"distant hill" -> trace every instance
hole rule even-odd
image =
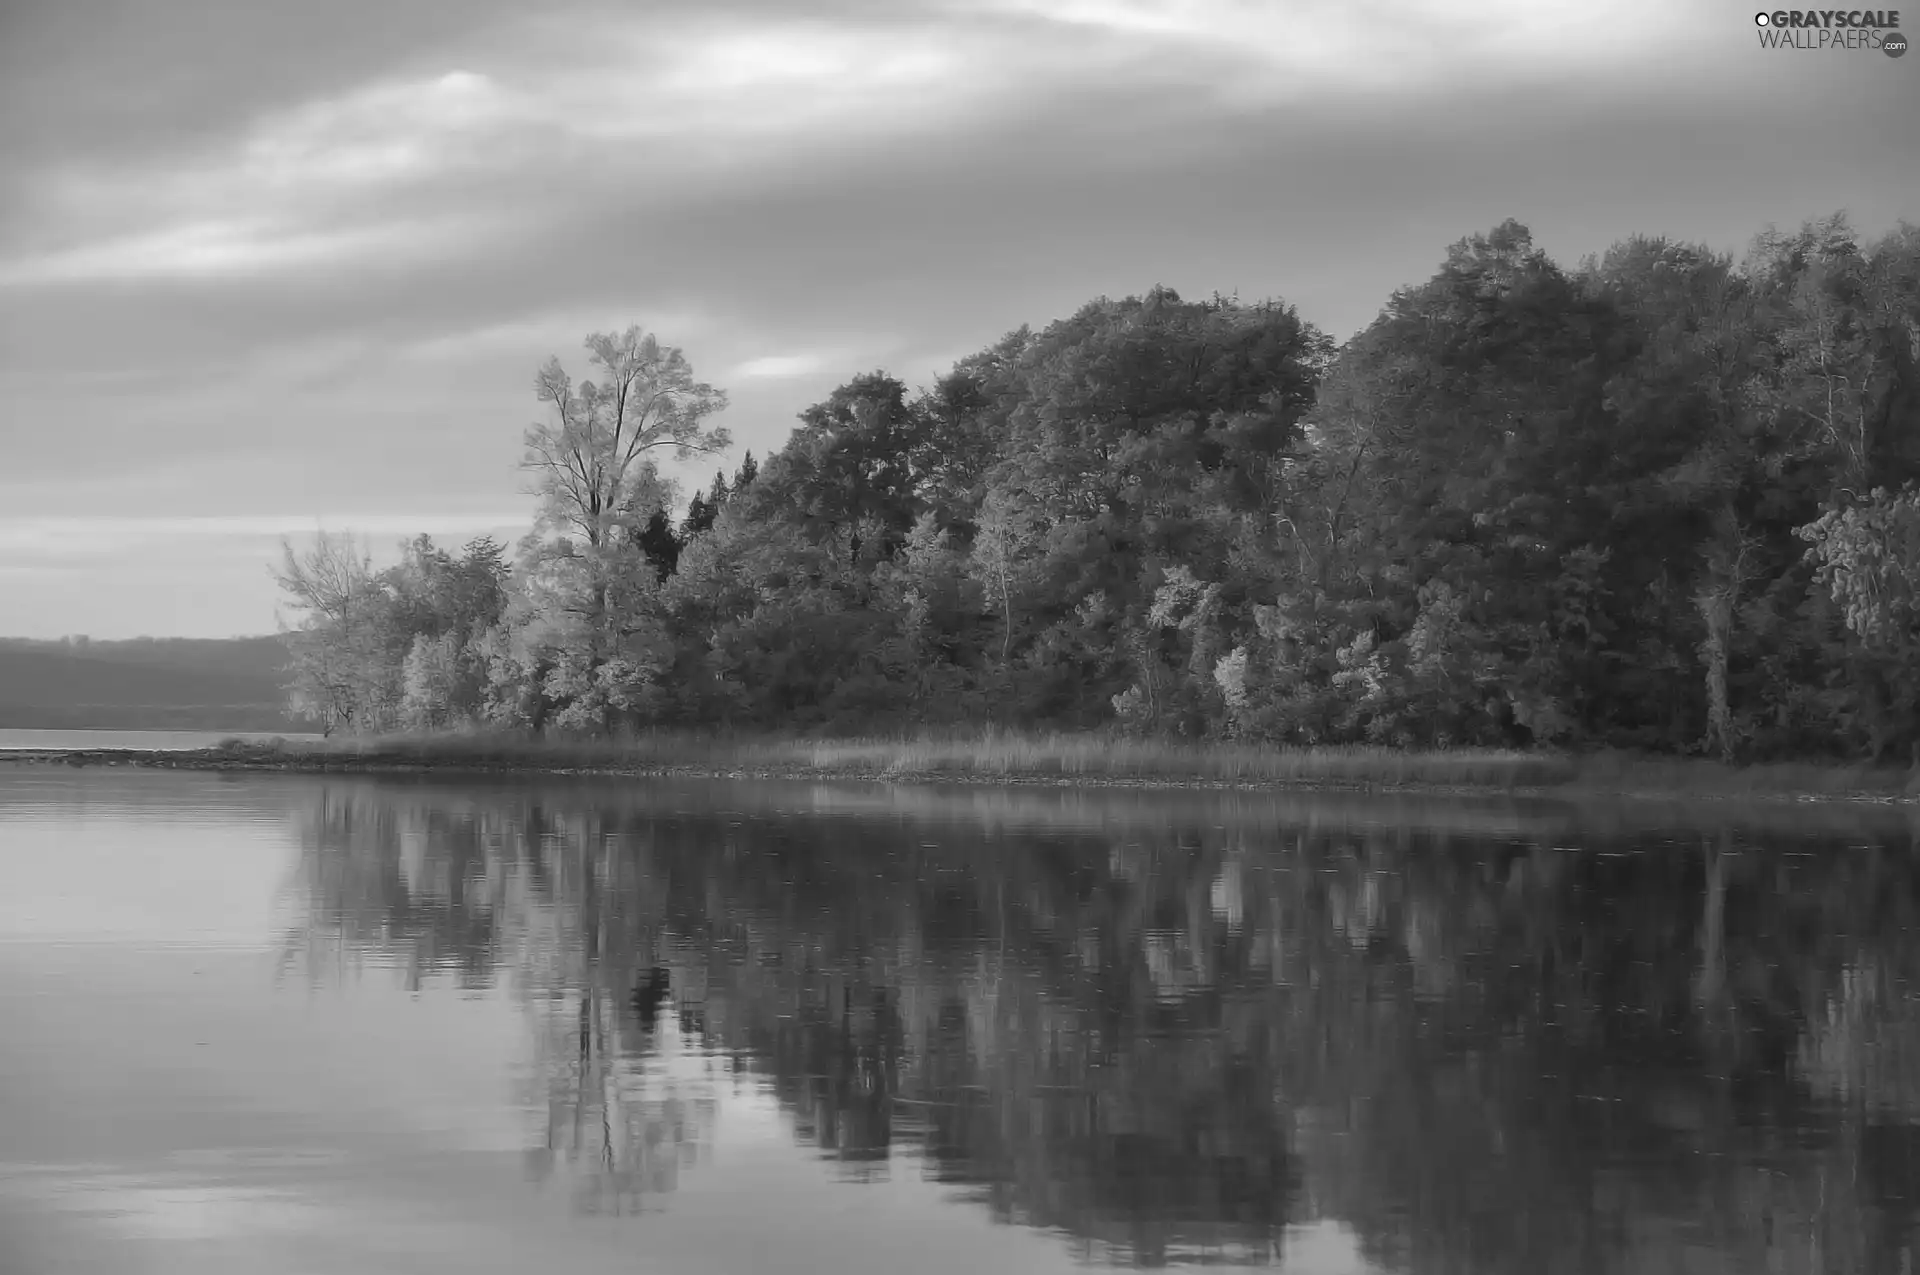
[[[0,639],[0,728],[51,729],[297,730],[283,714],[286,648],[279,636],[228,639],[152,639],[82,642]]]

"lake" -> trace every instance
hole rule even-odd
[[[47,1273],[670,1272],[1061,1272],[1188,1264],[1262,1265],[1297,1274],[1913,1271],[1920,1216],[1920,851],[1910,809],[1573,808],[1548,802],[798,783],[399,780],[18,766],[0,769],[0,1270]]]

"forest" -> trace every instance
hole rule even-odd
[[[1638,235],[1571,269],[1552,261],[1514,220],[1454,243],[1431,280],[1397,291],[1370,325],[1341,345],[1281,301],[1188,300],[1163,287],[1008,334],[917,391],[882,371],[856,375],[804,411],[779,452],[727,465],[684,508],[659,463],[728,452],[724,390],[698,380],[685,354],[639,328],[589,337],[582,380],[551,359],[534,379],[542,418],[524,438],[535,529],[512,549],[485,538],[451,550],[420,536],[385,570],[347,535],[286,549],[276,573],[292,613],[289,711],[334,733],[501,729],[550,735],[618,735],[657,729],[828,735],[989,726],[1315,746],[1611,748],[1728,759],[1920,759],[1920,227],[1866,239],[1840,214],[1758,236],[1743,255]]]

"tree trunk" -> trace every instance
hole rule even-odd
[[[1007,572],[1003,568],[1000,573],[1003,613],[1005,628],[1003,642],[1003,666],[1010,657],[1010,650],[1012,627],[1012,619],[1010,599],[1010,590]]]
[[[1723,760],[1731,761],[1733,756],[1731,720],[1727,686],[1728,644],[1731,633],[1732,597],[1724,588],[1707,584],[1696,597],[1696,603],[1708,630],[1700,649],[1704,663],[1708,706],[1704,747],[1710,752],[1717,751]]]
[[[1868,736],[1868,748],[1871,764],[1878,765],[1883,761],[1891,745],[1889,726],[1889,708],[1877,670],[1868,667],[1861,681],[1861,696]]]
[[[1751,545],[1731,505],[1721,509],[1715,536],[1707,548],[1705,569],[1693,601],[1707,628],[1699,650],[1705,666],[1708,718],[1703,745],[1709,751],[1717,751],[1724,761],[1734,760],[1735,743],[1728,687],[1728,659],[1740,591],[1748,578]]]

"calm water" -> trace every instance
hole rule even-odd
[[[278,737],[294,740],[318,740],[319,734],[295,732],[225,732],[126,730],[53,730],[0,728],[0,752],[50,749],[123,749],[181,751],[212,747],[226,739],[262,740]]]
[[[33,768],[0,770],[0,1268],[12,1273],[707,1272],[1044,1272],[1187,1263],[1263,1264],[1293,1273],[1911,1272],[1920,1200],[1919,854],[1911,815],[1779,811],[1682,828],[1684,813],[1617,810],[1598,823],[1546,805],[783,784],[540,782],[482,785]]]

